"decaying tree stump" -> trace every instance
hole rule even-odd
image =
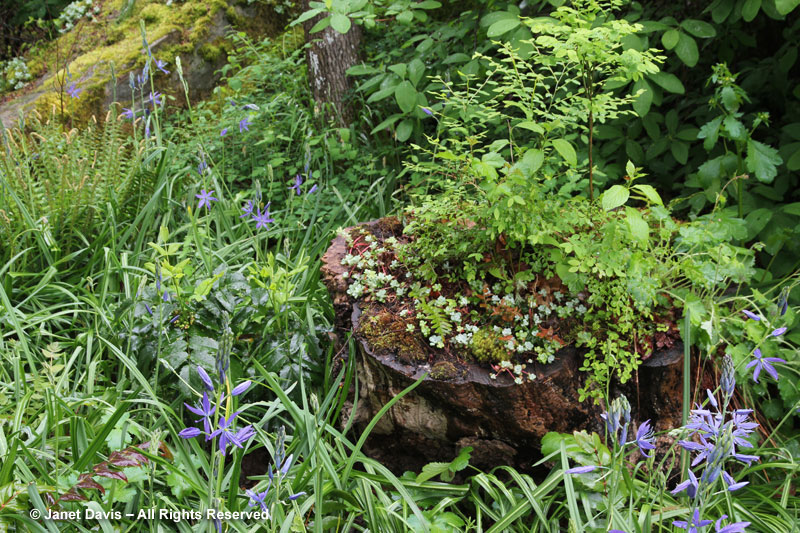
[[[603,433],[602,409],[590,400],[579,402],[577,390],[585,384],[585,374],[579,371],[581,356],[580,351],[568,346],[558,352],[554,362],[548,365],[534,364],[536,379],[518,384],[506,373],[491,379],[489,369],[466,361],[427,362],[429,356],[411,357],[408,352],[420,351],[426,354],[431,350],[425,343],[390,337],[378,346],[365,334],[364,325],[382,312],[382,307],[351,299],[346,293],[347,283],[342,274],[346,269],[340,262],[347,252],[344,237],[338,236],[323,257],[323,280],[332,296],[340,329],[353,332],[360,351],[357,367],[359,386],[355,412],[350,412],[356,429],[363,429],[384,405],[427,372],[425,380],[391,408],[375,427],[364,450],[394,470],[418,469],[430,461],[451,461],[463,446],[473,446],[471,464],[483,469],[505,464],[526,471],[540,457],[540,440],[548,431],[569,432],[582,429]],[[682,346],[675,346],[669,350],[655,353],[641,365],[634,379],[623,385],[615,385],[612,396],[624,393],[629,398],[635,421],[651,420],[656,431],[680,426],[681,404]],[[387,222],[383,220],[362,224],[380,240],[387,236]]]

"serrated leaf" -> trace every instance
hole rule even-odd
[[[607,211],[614,209],[623,205],[628,201],[630,194],[629,190],[625,187],[621,185],[614,185],[602,194],[602,207]]]
[[[706,151],[710,151],[715,145],[719,136],[719,131],[723,118],[721,117],[717,117],[702,126],[697,134],[697,139],[704,139],[703,145]]]
[[[764,183],[771,183],[777,174],[777,166],[781,164],[782,160],[775,149],[760,142],[750,139],[747,142],[747,155],[745,161],[747,170],[755,174],[756,179]]]
[[[681,81],[673,74],[665,72],[659,72],[650,75],[649,78],[652,82],[659,86],[663,89],[671,93],[678,94],[685,94],[685,89]]]
[[[711,38],[716,36],[716,30],[712,25],[706,22],[694,19],[687,19],[681,22],[681,27],[687,32],[699,38]]]
[[[734,117],[728,114],[723,121],[723,126],[727,132],[729,137],[730,138],[736,141],[744,141],[747,137],[747,131],[744,125]]]
[[[555,139],[551,141],[551,143],[555,149],[568,164],[573,167],[577,166],[577,156],[574,148],[567,140],[561,139]]]
[[[417,98],[417,93],[410,81],[406,80],[396,86],[394,93],[397,103],[401,110],[405,113],[409,113],[414,110]]]
[[[682,32],[679,32],[679,39],[675,49],[676,55],[689,67],[694,67],[697,63],[699,59],[699,51],[695,39]]]

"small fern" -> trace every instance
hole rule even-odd
[[[453,328],[451,323],[447,317],[445,311],[441,308],[430,304],[423,299],[420,299],[419,304],[419,310],[422,312],[424,320],[429,321],[434,332],[439,336],[444,337],[452,332]]]

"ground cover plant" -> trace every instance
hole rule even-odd
[[[96,119],[31,113],[0,131],[0,531],[416,531],[792,532],[800,521],[798,415],[800,408],[796,194],[794,117],[797,5],[791,1],[714,2],[707,6],[668,6],[673,15],[656,18],[658,6],[595,1],[511,2],[311,1],[307,13],[340,32],[362,24],[364,63],[350,68],[358,117],[346,127],[321,111],[310,90],[297,30],[260,42],[238,33],[225,37],[229,58],[220,83],[205,102],[191,101],[181,58],[153,54],[147,20],[126,25],[142,48],[132,65],[132,101],[115,103]],[[567,343],[581,348],[589,381],[582,394],[604,410],[604,432],[548,433],[540,443],[543,459],[524,472],[502,465],[488,472],[473,467],[468,446],[416,472],[394,472],[361,451],[382,416],[422,381],[399,392],[362,431],[353,431],[348,402],[359,397],[358,352],[348,332],[335,329],[335,308],[320,278],[321,255],[346,226],[348,296],[374,308],[372,326],[437,357],[469,360],[521,381],[535,379],[531,366],[548,364]],[[684,344],[683,425],[655,434],[649,421],[632,419],[631,399],[610,394],[612,382],[636,378],[636,368],[650,353],[680,342]],[[60,91],[68,109],[88,96],[74,79]],[[46,19],[72,21],[89,14],[87,1]],[[177,75],[186,95],[162,94],[156,83]],[[783,32],[783,41],[750,51],[748,40]],[[356,226],[386,215],[380,236]],[[31,2],[20,13],[37,13],[40,6],[65,7],[67,2]],[[768,50],[781,68],[764,77]],[[169,2],[141,2],[161,14]],[[117,16],[143,8],[126,1]],[[717,38],[736,35],[725,50]]]

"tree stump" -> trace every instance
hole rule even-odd
[[[551,365],[534,364],[536,379],[518,384],[507,373],[490,378],[491,370],[485,366],[465,361],[435,361],[427,355],[433,350],[424,342],[393,336],[388,329],[379,344],[372,335],[365,334],[365,325],[383,312],[382,306],[352,299],[347,293],[347,281],[341,276],[346,269],[340,262],[348,251],[344,237],[338,236],[323,257],[322,276],[335,304],[338,329],[353,332],[360,353],[356,364],[359,385],[355,411],[347,412],[357,430],[362,430],[385,404],[421,377],[427,374],[423,382],[396,403],[375,426],[363,450],[397,472],[418,470],[430,461],[451,461],[464,446],[473,446],[471,464],[483,469],[506,464],[527,472],[540,457],[540,438],[550,431],[569,433],[578,430],[603,432],[602,408],[589,400],[580,403],[577,391],[585,384],[585,374],[579,371],[582,354],[570,345],[560,350]],[[611,397],[624,393],[630,399],[634,420],[650,419],[656,431],[680,426],[681,407],[682,347],[676,344],[671,349],[655,353],[642,364],[633,379],[624,385],[614,384]],[[380,240],[398,231],[396,219],[383,219],[360,225]]]

